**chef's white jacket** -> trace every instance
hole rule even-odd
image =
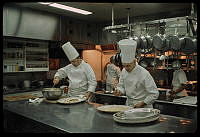
[[[71,64],[68,65],[62,68],[58,69],[54,77],[58,76],[60,78],[64,78],[68,77],[69,79],[69,85],[68,94],[73,96],[75,95],[84,94],[88,91],[90,91],[94,92],[96,88],[97,83],[96,80],[95,74],[91,66],[87,63],[82,60],[82,61],[80,65],[76,67]]]
[[[118,80],[120,76],[121,71],[120,68],[111,63],[112,64],[108,64],[107,66],[106,75],[106,90],[111,91],[112,91],[114,87],[118,84]]]
[[[158,98],[159,94],[158,90],[153,78],[147,70],[136,63],[136,67],[130,72],[128,72],[124,69],[122,70],[118,86],[117,87],[118,91],[119,90],[128,97],[127,100],[126,104],[129,105],[133,105],[142,101],[148,105],[144,106],[148,108],[150,107],[151,108],[153,107],[152,103]]]
[[[173,73],[173,77],[172,81],[173,89],[174,91],[181,87],[181,83],[182,84],[187,81],[187,78],[185,72],[181,69],[177,70],[176,69]],[[188,94],[184,91],[186,90],[184,90],[182,91],[178,93],[177,92],[177,96],[185,96]]]

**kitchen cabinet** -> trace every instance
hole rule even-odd
[[[48,44],[45,42],[39,42],[24,40],[10,40],[4,39],[3,46],[3,71],[4,73],[11,72],[23,72],[42,71],[48,71],[49,69],[49,61],[48,48]]]

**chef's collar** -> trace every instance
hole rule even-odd
[[[73,67],[77,69],[81,67],[81,66],[84,61],[85,60],[81,60],[81,63],[76,67],[72,65]]]
[[[135,69],[134,67],[130,73],[136,73],[138,69],[138,65],[139,66],[137,62],[136,63]]]

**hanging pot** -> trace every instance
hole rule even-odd
[[[181,49],[181,45],[183,41],[183,38],[179,38],[179,36],[177,35],[172,35],[169,40],[170,40],[170,45],[172,50],[176,50],[177,51]]]
[[[146,36],[140,36],[140,47],[141,53],[146,53],[147,45],[147,41],[145,37]]]
[[[187,36],[186,37],[185,36],[181,46],[181,51],[186,54],[191,54],[197,51],[197,39],[196,38],[192,38]]]
[[[157,35],[153,36],[153,40],[152,43],[154,48],[158,50],[162,50],[164,47],[164,36],[159,34],[155,34]]]
[[[168,37],[165,37],[164,42],[164,49],[163,47],[162,51],[165,52],[171,49],[170,44],[170,36],[166,36]]]
[[[152,37],[151,36],[147,34],[145,37],[147,42],[147,53],[151,53],[152,51],[153,46],[152,45]]]
[[[137,50],[141,49],[140,38],[136,36],[134,36],[133,39],[134,40],[137,42]]]
[[[184,40],[181,51],[186,54],[191,54],[195,52],[196,52],[197,48],[197,42],[196,38],[193,38],[188,35],[190,34],[189,31],[190,33],[189,28],[189,24],[187,20],[187,33],[185,37],[184,36]]]

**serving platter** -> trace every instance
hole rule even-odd
[[[103,112],[114,113],[127,110],[132,109],[134,108],[129,106],[123,105],[102,105],[104,106],[97,107],[97,111],[98,110]]]
[[[113,113],[113,117],[114,121],[121,123],[144,123],[153,121],[157,120],[160,116],[159,113],[160,115],[160,110],[151,108],[141,108],[139,109],[133,109],[125,111],[118,112],[114,114]]]

